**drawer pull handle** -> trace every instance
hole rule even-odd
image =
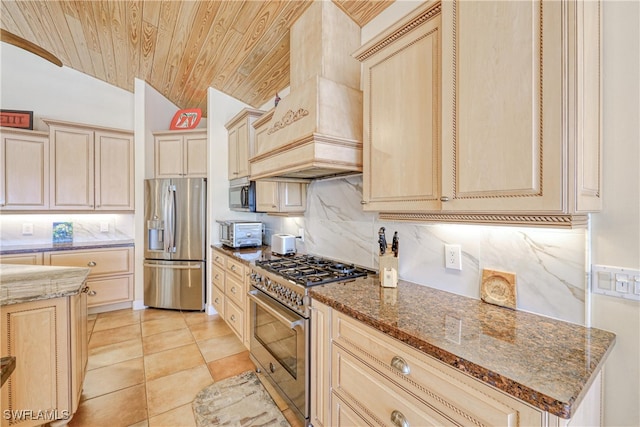
[[[403,414],[399,411],[398,410],[394,410],[391,414],[391,418],[390,416],[391,421],[395,426],[400,427],[410,427],[410,425]]]
[[[231,315],[230,318],[231,321],[234,322],[235,322],[236,318],[235,320],[235,315]]]
[[[94,261],[89,261],[87,265],[91,267],[93,267],[97,265],[98,264]]]
[[[88,292],[88,296],[94,296],[98,293],[94,290],[92,290]]]
[[[233,271],[237,270],[236,269],[236,266],[234,265],[232,265],[230,269]]]
[[[234,294],[236,294],[236,290],[235,287],[233,287],[229,290]]]
[[[218,297],[216,297],[214,301],[216,304],[219,304],[220,302]]]
[[[402,358],[398,356],[394,356],[391,362],[391,366],[397,370],[404,375],[409,375],[410,373],[410,368],[406,361]]]

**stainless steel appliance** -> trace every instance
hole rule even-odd
[[[301,255],[295,257],[256,261],[250,277],[252,287],[249,291],[250,305],[250,356],[258,368],[266,374],[266,378],[272,383],[289,405],[296,415],[308,425],[310,416],[310,367],[309,363],[310,351],[310,299],[307,288],[316,285],[339,281],[350,281],[374,272],[353,265],[308,255]]]
[[[235,248],[248,247],[253,247],[262,245],[262,234],[263,224],[260,222],[254,222],[234,220],[225,220],[227,221],[218,220],[220,228],[220,239],[221,243],[229,247]]]
[[[144,305],[151,307],[190,310],[203,310],[205,302],[206,266],[206,180],[202,178],[177,178],[173,179],[155,179],[145,180],[145,224],[146,228],[144,262]]]
[[[230,181],[229,196],[229,207],[231,211],[256,212],[256,199],[255,195],[256,189],[255,182],[245,177],[236,179]]]

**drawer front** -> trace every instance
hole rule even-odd
[[[226,271],[228,275],[234,275],[241,280],[244,280],[244,264],[231,258],[227,258],[226,263]]]
[[[331,397],[332,405],[331,418],[331,426],[340,427],[357,427],[371,425],[371,423],[367,421],[358,413],[347,404],[334,393]]]
[[[243,315],[243,311],[237,306],[227,297],[225,300],[225,313],[224,317],[227,323],[234,331],[241,341],[243,341],[244,320]]]
[[[245,299],[243,282],[239,280],[235,277],[227,273],[225,281],[225,296],[230,299],[239,307],[244,307],[244,303]]]
[[[0,256],[0,264],[11,264],[34,265],[43,265],[43,253],[32,253],[30,254],[24,254],[8,255]]]
[[[46,253],[45,257],[48,265],[65,266],[90,267],[89,277],[120,274],[128,274],[133,273],[133,248],[121,248],[93,250],[50,252]]]
[[[216,286],[221,289],[224,289],[225,277],[225,273],[224,269],[214,264],[212,272],[212,283]]]
[[[133,275],[128,275],[114,278],[96,279],[87,281],[90,291],[94,291],[96,295],[89,295],[87,301],[87,306],[90,307],[123,302],[133,301]]]
[[[215,250],[213,250],[213,263],[217,265],[224,269],[226,265],[226,256],[220,253]]]
[[[225,309],[224,311],[225,303],[225,297],[224,293],[218,286],[214,286],[212,290],[213,291],[212,298],[212,304],[214,308],[219,314],[225,320]]]
[[[415,395],[442,414],[460,424],[477,423],[477,425],[499,425],[508,426],[525,425],[542,425],[542,412],[447,365],[415,350],[407,345],[341,313],[333,311],[332,332],[334,343],[352,353],[370,367],[390,379],[409,392]],[[409,373],[402,373],[404,367]]]
[[[362,413],[363,418],[370,417],[379,425],[405,425],[403,421],[410,426],[433,426],[458,425],[453,421],[446,418],[436,411],[408,394],[395,384],[372,369],[350,354],[335,345],[332,350],[332,358],[334,365],[332,372],[332,383],[334,393]]]

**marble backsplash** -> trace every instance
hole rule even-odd
[[[73,242],[87,242],[111,240],[126,240],[134,238],[134,214],[33,214],[25,215],[3,214],[0,218],[0,246],[48,244],[52,242],[53,232],[53,223],[62,222],[71,222],[73,226]],[[22,233],[24,224],[32,226],[33,232],[31,235]]]
[[[399,275],[401,279],[462,295],[479,299],[482,272],[484,268],[517,273],[517,308],[523,310],[579,324],[585,324],[585,299],[587,235],[585,230],[563,230],[532,228],[393,222],[378,220],[377,214],[363,212],[360,202],[362,198],[362,177],[354,177],[315,181],[309,185],[307,210],[304,217],[284,218],[264,216],[261,220],[274,232],[297,234],[299,228],[305,228],[305,243],[297,242],[297,248],[301,251],[350,262],[377,269],[378,229],[384,225],[388,241],[396,230],[400,238],[399,261]],[[462,271],[444,269],[444,244],[460,244],[462,249]]]

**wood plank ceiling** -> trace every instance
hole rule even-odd
[[[309,5],[311,1],[289,0],[260,1],[256,0],[198,1],[167,0],[157,1],[140,0],[114,1],[25,1],[1,0],[0,27],[41,47],[58,57],[64,65],[126,90],[133,91],[135,77],[145,81],[181,108],[200,108],[206,117],[207,89],[212,87],[257,108],[275,97],[275,93],[289,85],[289,28]],[[394,0],[360,1],[332,0],[361,27],[389,6]]]

